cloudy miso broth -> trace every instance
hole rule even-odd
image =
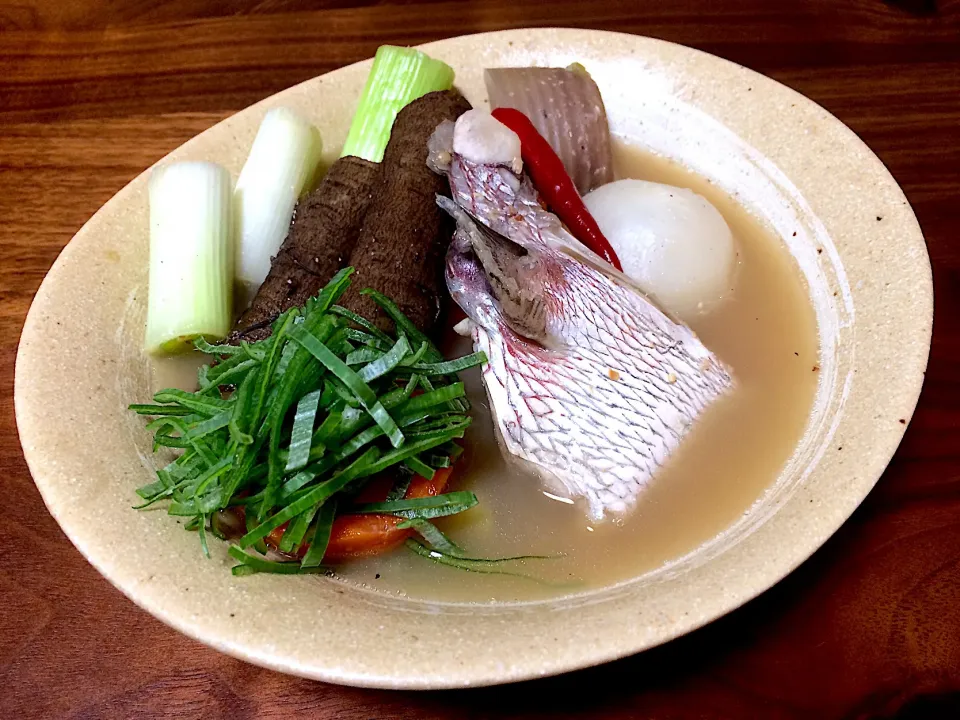
[[[466,437],[466,453],[457,464],[451,487],[475,491],[481,503],[474,510],[436,523],[473,556],[496,557],[536,554],[557,557],[502,566],[548,580],[549,585],[507,575],[482,575],[440,566],[405,551],[342,566],[339,576],[387,592],[428,599],[483,602],[534,599],[610,585],[648,572],[699,547],[736,521],[772,483],[801,438],[817,385],[818,340],[814,313],[798,268],[786,248],[725,193],[675,164],[621,145],[616,148],[617,176],[661,182],[689,188],[706,197],[720,210],[737,240],[740,264],[734,292],[719,309],[691,324],[704,343],[733,369],[738,386],[706,412],[668,463],[642,493],[634,511],[626,519],[591,523],[579,503],[573,505],[548,497],[535,477],[520,472],[503,458],[497,445],[479,370],[464,372],[475,420]],[[447,348],[449,354],[470,351],[468,340]]]
[[[474,491],[481,503],[463,515],[437,520],[437,525],[475,558],[542,554],[551,558],[506,564],[500,569],[535,576],[545,582],[504,574],[479,574],[439,565],[402,548],[386,556],[350,562],[336,569],[341,579],[383,592],[433,600],[479,602],[527,600],[580,592],[621,582],[657,568],[692,551],[734,523],[774,481],[802,435],[817,386],[818,343],[815,316],[798,268],[783,244],[721,190],[669,161],[620,145],[615,147],[618,177],[648,180],[690,188],[709,199],[723,215],[737,241],[739,266],[734,291],[720,307],[690,324],[707,347],[732,368],[737,383],[734,391],[713,405],[700,419],[671,458],[641,494],[633,513],[622,519],[591,523],[580,505],[554,499],[542,489],[537,479],[506,462],[499,451],[478,368],[462,374],[473,406],[473,423],[464,440],[465,452],[456,465],[449,489]],[[193,388],[198,360],[196,356],[156,362],[153,386]],[[443,348],[448,356],[470,352],[470,342],[459,338]]]

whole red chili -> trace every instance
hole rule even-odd
[[[552,211],[563,221],[578,240],[617,269],[623,271],[617,255],[585,205],[557,154],[524,113],[512,108],[497,108],[491,112],[495,118],[516,133],[520,138],[522,159],[535,185]]]

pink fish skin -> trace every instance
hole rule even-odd
[[[467,314],[475,349],[485,351],[489,360],[482,373],[503,450],[531,464],[550,491],[567,498],[583,498],[591,520],[628,513],[647,484],[667,462],[704,410],[734,386],[730,371],[686,327],[669,318],[627,280],[577,242],[554,216],[541,207],[533,185],[504,166],[478,165],[444,148],[451,128],[440,127],[431,143],[434,168],[447,173],[454,201],[439,197],[438,202],[456,219],[458,227],[446,260],[446,280],[451,295]]]

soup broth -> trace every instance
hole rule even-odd
[[[737,241],[739,266],[734,291],[720,307],[690,324],[705,344],[733,369],[737,388],[705,413],[671,459],[647,487],[629,517],[597,523],[589,521],[582,506],[550,497],[535,478],[505,461],[498,446],[478,368],[463,374],[473,408],[474,422],[465,439],[465,454],[456,464],[451,489],[475,491],[480,505],[460,516],[437,520],[438,526],[474,557],[549,556],[497,566],[499,570],[533,576],[539,580],[508,574],[483,574],[445,567],[401,549],[389,555],[347,563],[336,570],[341,579],[383,592],[437,601],[478,602],[529,600],[591,590],[637,577],[691,552],[723,531],[747,511],[775,479],[801,438],[817,387],[818,339],[815,316],[800,271],[782,243],[721,190],[673,163],[621,144],[614,147],[618,177],[656,181],[689,188],[709,199],[723,215]],[[191,385],[184,360],[157,365],[156,385]],[[445,351],[460,354],[472,351],[468,340],[456,339]]]

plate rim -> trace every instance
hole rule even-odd
[[[144,597],[131,588],[117,582],[96,552],[91,551],[82,538],[76,537],[76,527],[64,523],[56,503],[51,501],[46,481],[37,479],[37,459],[28,447],[34,428],[24,429],[21,424],[25,404],[28,400],[23,385],[21,364],[26,362],[23,343],[37,330],[38,299],[45,299],[48,281],[54,282],[57,269],[74,240],[66,245],[44,278],[24,322],[16,362],[14,398],[18,429],[26,460],[45,505],[74,545],[105,578],[138,606],[177,630],[222,652],[257,665],[308,678],[365,687],[406,689],[449,688],[499,684],[553,675],[618,659],[655,646],[697,629],[745,604],[780,581],[816,552],[840,527],[867,496],[896,452],[918,402],[929,355],[933,313],[932,270],[921,230],[905,196],[904,200],[916,226],[913,240],[919,239],[923,249],[917,270],[926,275],[926,282],[917,290],[920,294],[917,341],[926,348],[911,377],[903,379],[903,389],[908,391],[902,410],[904,422],[897,438],[883,443],[889,446],[873,464],[883,463],[881,468],[868,483],[858,500],[849,507],[840,508],[836,522],[818,538],[811,539],[801,548],[795,548],[787,562],[767,573],[765,580],[738,594],[723,609],[683,625],[681,630],[665,632],[653,642],[634,647],[612,643],[581,656],[580,660],[560,662],[544,671],[533,663],[518,671],[483,675],[464,670],[457,675],[446,678],[349,673],[333,668],[318,671],[262,651],[252,650],[204,633],[195,626],[144,601]],[[867,155],[864,161],[877,163],[889,182],[903,196],[902,190],[882,162],[852,130],[816,102],[773,79],[730,61],[699,50],[655,38],[607,31],[560,28],[525,28],[457,36],[419,46],[428,51],[437,45],[461,42],[465,40],[498,42],[520,38],[528,42],[532,36],[547,38],[553,33],[571,37],[571,43],[582,37],[601,39],[611,35],[621,42],[663,44],[717,62],[738,68],[766,82],[774,83],[822,111],[829,121],[845,129]],[[278,96],[313,82],[317,78],[311,78],[242,109],[212,126],[171,153],[175,153],[204,134],[213,132],[235,116],[272,101]],[[114,203],[122,203],[131,186],[149,172],[147,168],[110,199],[73,237],[79,237],[102,211]],[[355,68],[370,63],[368,58],[345,68]],[[165,162],[170,153],[156,162]]]

